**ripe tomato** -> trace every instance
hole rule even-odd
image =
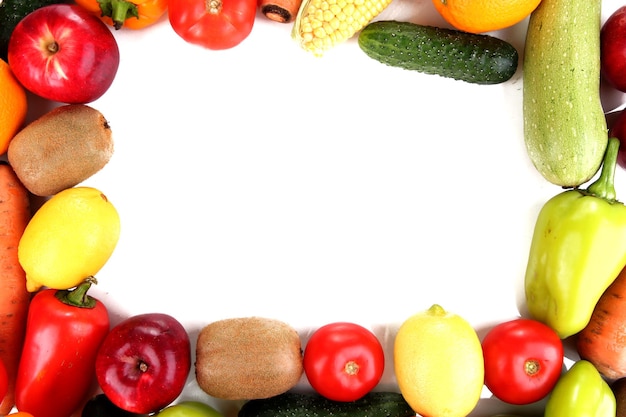
[[[519,405],[532,403],[545,397],[554,387],[562,372],[564,351],[562,342],[554,330],[539,321],[528,319],[520,318],[498,324],[487,333],[482,343],[485,367],[485,384],[494,396],[507,403]]]
[[[215,50],[229,49],[239,44],[250,34],[255,20],[257,5],[257,0],[177,0],[169,2],[169,21],[174,31],[187,42]]]
[[[331,400],[348,402],[357,400],[372,390],[378,383],[382,377],[385,359],[382,345],[374,334],[369,330],[357,324],[346,322],[335,322],[321,327],[312,334],[306,345],[303,356],[303,365],[305,374],[313,389],[323,396]]]

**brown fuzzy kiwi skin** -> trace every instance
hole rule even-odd
[[[109,161],[113,153],[113,141],[111,127],[101,112],[85,104],[69,104],[56,107],[26,126],[11,140],[7,153],[7,159],[26,188],[33,194],[39,196],[49,196],[80,183],[102,169]]]
[[[208,324],[200,331],[196,345],[196,358],[195,369],[197,383],[202,390],[212,397],[229,400],[244,400],[268,398],[285,392],[296,386],[303,373],[301,341],[296,330],[282,321],[260,317],[241,317],[221,320]]]

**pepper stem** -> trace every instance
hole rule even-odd
[[[127,0],[97,0],[101,10],[101,16],[106,16],[112,19],[114,28],[117,30],[121,28],[126,20],[133,17],[135,18],[139,18],[137,5]]]
[[[80,284],[73,289],[67,290],[58,290],[55,294],[57,299],[67,305],[82,308],[94,308],[96,304],[96,299],[88,295],[87,292],[92,284],[97,284],[97,280],[92,276],[87,278]]]
[[[613,137],[609,139],[602,166],[600,177],[587,188],[588,192],[595,196],[612,202],[616,202],[616,192],[614,186],[614,179],[617,159],[620,143],[619,139]]]

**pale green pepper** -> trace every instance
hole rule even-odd
[[[619,139],[610,138],[599,178],[586,189],[571,189],[563,192],[550,199],[542,208],[537,219],[531,245],[525,278],[525,293],[528,310],[532,317],[550,326],[563,338],[576,334],[588,324],[596,304],[605,290],[615,279],[626,264],[626,206],[617,201],[613,182],[619,145]]]
[[[209,405],[201,402],[188,400],[169,406],[165,408],[157,414],[160,417],[224,417],[224,415]]]
[[[544,417],[616,417],[616,399],[610,387],[592,363],[585,360],[579,360],[560,378],[550,394],[545,409]]]

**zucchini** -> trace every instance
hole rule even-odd
[[[329,400],[318,394],[311,394],[292,392],[288,392],[276,396],[264,399],[255,399],[244,403],[239,412],[237,417],[376,417],[414,417],[415,413],[404,399],[400,393],[392,392],[370,392],[359,400],[351,402],[341,402]]]
[[[579,186],[593,177],[601,165],[608,142],[607,125],[600,99],[600,54],[601,0],[542,0],[538,8],[533,11],[529,19],[524,52],[523,97],[524,140],[530,159],[541,175],[550,182],[566,188]]]
[[[17,23],[28,14],[37,9],[48,5],[60,3],[69,3],[69,0],[0,0],[0,58],[6,61],[8,45],[10,37]]]
[[[360,33],[358,39],[359,46],[368,56],[387,65],[479,84],[495,84],[507,81],[514,75],[518,66],[518,51],[508,42],[490,35],[469,33],[457,30],[397,21],[378,21],[368,24]]]

